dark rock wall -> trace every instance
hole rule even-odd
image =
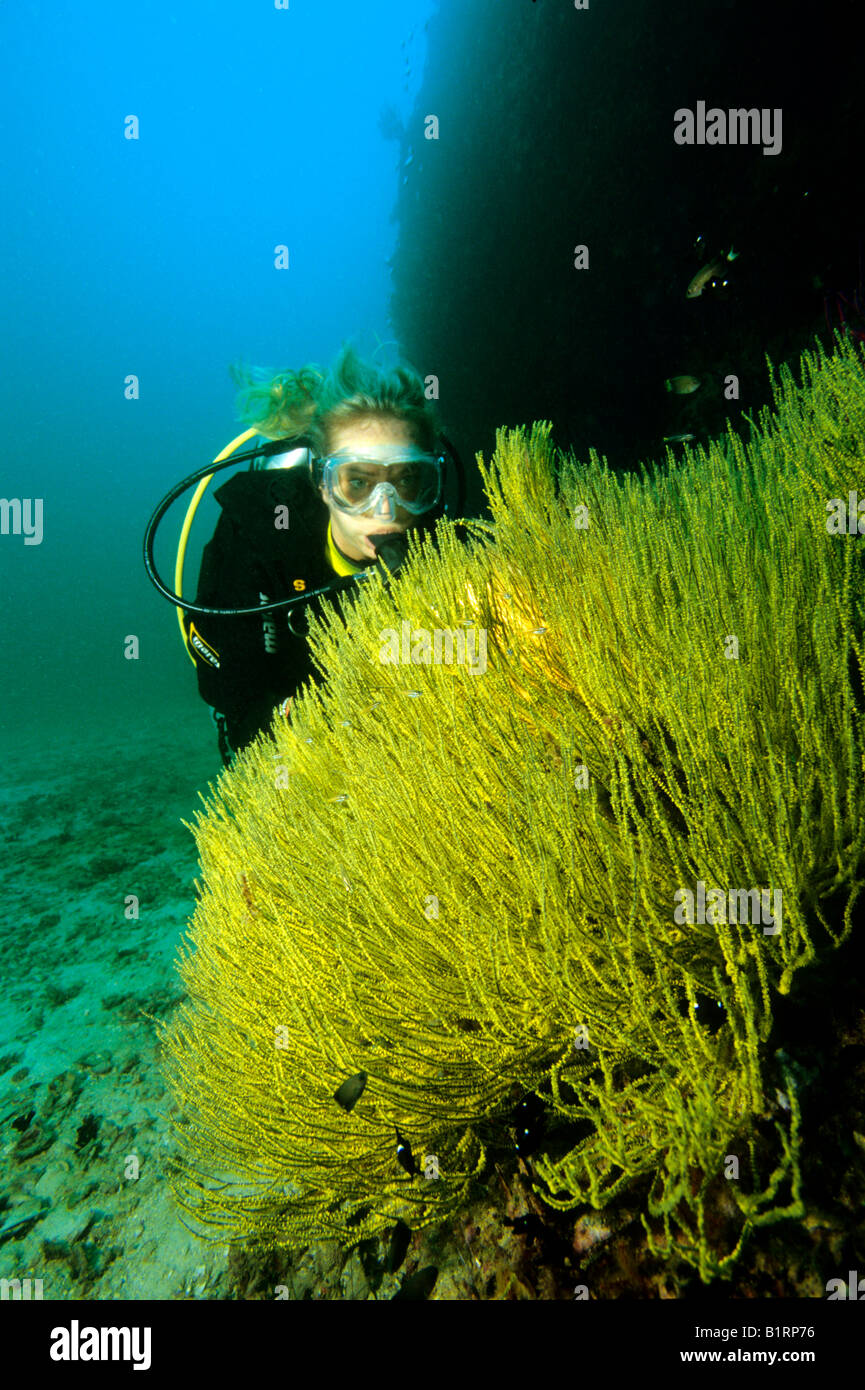
[[[708,5],[592,0],[588,11],[576,11],[568,0],[444,0],[428,27],[429,51],[424,87],[400,143],[399,243],[393,266],[392,319],[405,354],[422,372],[439,375],[444,424],[470,465],[477,449],[491,450],[496,426],[552,419],[558,444],[605,453],[616,468],[664,454],[663,436],[686,431],[704,439],[768,398],[765,356],[792,361],[829,324],[858,318],[854,299],[862,290],[862,104],[856,9],[847,3],[810,6],[738,0]],[[721,107],[782,108],[782,153],[764,156],[760,147],[680,146],[673,141],[674,111],[701,101]],[[703,262],[732,245],[740,252],[725,287],[687,301],[686,286]],[[701,390],[684,398],[665,392],[664,379],[680,372],[700,375]],[[740,379],[740,401],[725,401],[721,384],[729,372]],[[440,139],[424,139],[424,119],[431,112],[440,118]],[[589,248],[589,270],[573,269],[575,245]]]

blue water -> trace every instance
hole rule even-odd
[[[117,5],[31,2],[2,8],[3,217],[0,232],[4,314],[0,407],[3,420],[2,497],[43,500],[42,543],[1,536],[0,748],[116,727],[134,741],[143,726],[194,721],[209,739],[208,719],[170,609],[149,586],[139,557],[145,520],[171,484],[206,463],[239,432],[228,365],[241,360],[280,370],[312,360],[327,364],[348,336],[366,353],[393,335],[388,322],[389,270],[397,229],[390,219],[400,176],[398,146],[378,129],[385,105],[405,120],[422,75],[430,0],[377,0],[374,5],[293,0],[289,9],[243,3]],[[190,584],[218,512],[203,506],[187,559]],[[178,514],[165,524],[157,559],[171,576]],[[274,269],[274,247],[289,247],[289,270]],[[139,637],[139,660],[124,659],[125,638]],[[128,376],[138,378],[139,399],[124,398]],[[126,122],[136,116],[139,138],[125,139]]]

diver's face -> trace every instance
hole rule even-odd
[[[368,538],[372,535],[403,533],[417,519],[402,506],[396,506],[395,513],[387,498],[380,499],[374,510],[357,515],[348,514],[329,501],[322,486],[321,495],[327,504],[331,519],[333,537],[340,550],[351,559],[358,561],[376,558],[377,552]],[[329,439],[329,452],[333,454],[345,449],[362,453],[364,448],[375,445],[398,445],[413,446],[415,442],[407,427],[400,422],[369,418],[355,421],[332,430]]]

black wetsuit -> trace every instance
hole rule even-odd
[[[223,509],[213,536],[203,552],[196,602],[207,607],[244,608],[322,588],[339,578],[327,557],[328,508],[301,469],[276,469],[236,474],[214,494]],[[305,634],[310,604],[301,604],[261,615],[210,617],[191,615],[190,648],[195,654],[200,695],[224,717],[230,750],[238,751],[271,723],[275,708],[315,672]],[[287,508],[288,529],[280,529],[276,524],[279,508]]]

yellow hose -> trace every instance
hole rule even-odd
[[[181,531],[179,541],[175,569],[175,591],[179,598],[183,596],[182,584],[186,548],[189,534],[199,502],[214,475],[209,474],[199,482],[188,507]],[[222,462],[243,444],[256,435],[258,431],[251,428],[234,439],[213,460],[214,464]],[[177,615],[183,642],[191,661],[196,664],[195,659],[190,649],[182,608],[176,607]]]

